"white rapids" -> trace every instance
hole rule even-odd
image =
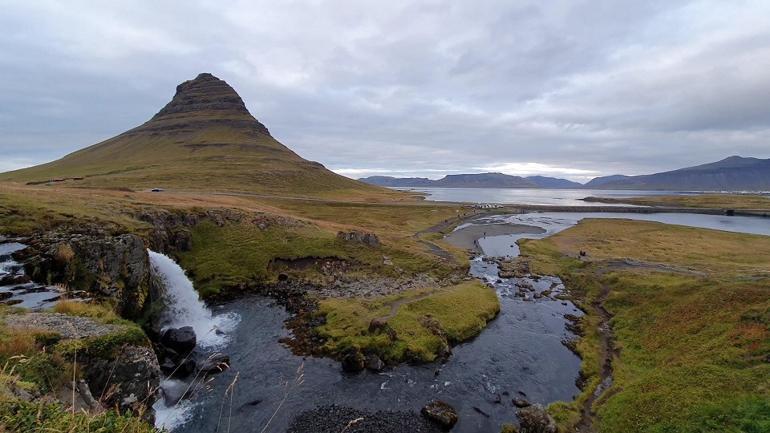
[[[236,327],[241,317],[234,313],[215,315],[200,299],[192,283],[180,266],[166,255],[148,250],[153,275],[163,281],[164,288],[163,294],[165,309],[162,315],[162,329],[190,326],[195,330],[198,348],[203,349],[215,350],[224,346],[229,342],[229,335]],[[183,399],[171,405],[167,405],[163,397],[154,404],[156,428],[171,431],[186,423],[191,419],[195,403],[187,399]],[[166,392],[175,388],[187,388],[189,384],[176,380],[164,379],[160,386]]]

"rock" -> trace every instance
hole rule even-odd
[[[183,356],[185,356],[191,352],[195,348],[197,341],[195,333],[192,327],[188,326],[178,328],[170,328],[163,332],[161,336],[160,343],[164,346],[173,350]]]
[[[19,285],[29,283],[31,280],[29,276],[25,275],[15,275],[11,274],[0,277],[0,286],[13,285]]]
[[[516,412],[520,422],[520,433],[557,433],[557,427],[555,421],[540,404],[536,404],[521,409]]]
[[[370,321],[369,328],[369,332],[375,333],[380,332],[388,328],[388,324],[387,319],[381,318],[375,318]]]
[[[512,403],[515,407],[520,408],[528,407],[532,404],[530,402],[525,399],[523,398],[513,398]]]
[[[501,433],[520,433],[518,429],[515,425],[511,424],[503,424],[501,428]]]
[[[96,396],[100,396],[100,400],[108,407],[118,406],[121,410],[129,410],[137,414],[144,413],[152,413],[150,409],[156,398],[160,380],[160,369],[154,352],[149,347],[128,345],[123,347],[117,352],[117,356],[111,359],[103,358],[92,358],[84,361],[83,373],[92,393]]]
[[[229,368],[230,364],[230,359],[228,355],[216,353],[197,363],[197,370],[204,375],[217,374],[222,372]]]
[[[370,247],[379,247],[380,243],[378,238],[375,234],[371,233],[367,233],[358,231],[353,231],[347,232],[341,231],[337,233],[337,238],[343,241],[350,242],[358,243],[366,245]]]
[[[149,297],[150,275],[149,257],[143,240],[135,234],[112,235],[100,228],[87,225],[83,227],[61,229],[56,231],[50,231],[30,240],[29,247],[19,253],[25,265],[26,274],[34,281],[44,281],[50,284],[58,283],[71,290],[83,290],[93,297],[107,298],[116,305],[116,310],[125,318],[139,318]]]
[[[177,379],[183,379],[188,377],[194,373],[196,369],[196,363],[191,359],[185,358],[177,362],[173,358],[166,357],[160,365],[160,368],[163,373],[170,378]]]
[[[438,400],[434,400],[422,408],[421,412],[425,417],[434,422],[444,429],[447,430],[451,429],[458,421],[458,415],[454,408],[445,402]]]
[[[363,354],[359,350],[355,348],[348,349],[342,356],[341,365],[344,372],[354,373],[362,371],[365,367],[365,358]]]
[[[385,367],[385,363],[381,360],[379,356],[372,354],[366,356],[365,365],[367,369],[371,371],[378,372],[382,371]]]

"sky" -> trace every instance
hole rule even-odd
[[[733,154],[770,158],[770,1],[484,1],[195,1],[86,1],[0,0],[0,172],[46,162],[144,123],[172,98],[177,84],[209,71],[237,89],[252,114],[268,127],[275,137],[304,157],[350,177],[376,175],[440,177],[449,174],[493,171],[517,175],[547,175],[584,181],[598,175],[652,173],[719,160]]]

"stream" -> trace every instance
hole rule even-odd
[[[514,422],[516,409],[511,403],[511,399],[523,397],[533,403],[547,403],[572,400],[579,392],[576,383],[581,361],[562,342],[576,337],[566,329],[565,314],[583,315],[572,303],[557,298],[564,286],[557,277],[499,279],[496,263],[478,256],[471,261],[471,274],[494,286],[500,298],[501,312],[477,338],[453,348],[452,355],[445,364],[402,365],[381,373],[364,372],[353,375],[343,374],[338,363],[328,359],[295,356],[278,341],[289,334],[283,325],[289,314],[269,298],[252,296],[209,309],[199,301],[183,270],[167,257],[153,254],[153,266],[166,279],[175,312],[169,315],[175,326],[199,324],[195,331],[208,332],[216,328],[219,342],[199,350],[222,350],[230,356],[231,368],[195,389],[192,397],[168,408],[162,401],[156,404],[157,425],[179,433],[197,433],[223,431],[220,427],[226,422],[230,431],[281,432],[286,430],[294,416],[321,405],[334,404],[362,409],[418,410],[432,399],[443,399],[457,409],[459,420],[452,432],[499,431],[501,423]],[[509,222],[543,227],[546,233],[497,236],[479,239],[479,243],[486,256],[518,256],[517,240],[523,238],[541,238],[565,229],[588,217],[639,219],[725,230],[770,235],[770,219],[687,214],[626,214],[618,215],[562,212],[494,216],[477,220],[469,224]],[[299,370],[304,372],[302,385],[296,383]],[[166,380],[163,387],[184,386]],[[180,307],[181,299],[187,299],[188,307]],[[226,394],[231,385],[234,393]]]

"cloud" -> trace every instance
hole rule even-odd
[[[306,1],[293,2],[233,1],[227,7],[210,0],[154,2],[147,0],[98,2],[2,1],[1,80],[0,85],[0,156],[7,167],[11,158],[37,163],[49,160],[128,129],[148,119],[171,98],[176,84],[207,70],[234,85],[252,112],[283,142],[303,156],[355,177],[362,173],[394,173],[432,176],[482,170],[558,175],[574,179],[603,174],[656,172],[720,159],[733,153],[770,158],[770,106],[765,102],[770,94],[770,28],[764,22],[770,14],[769,2],[667,1],[631,2],[597,1],[534,1],[430,2]]]

